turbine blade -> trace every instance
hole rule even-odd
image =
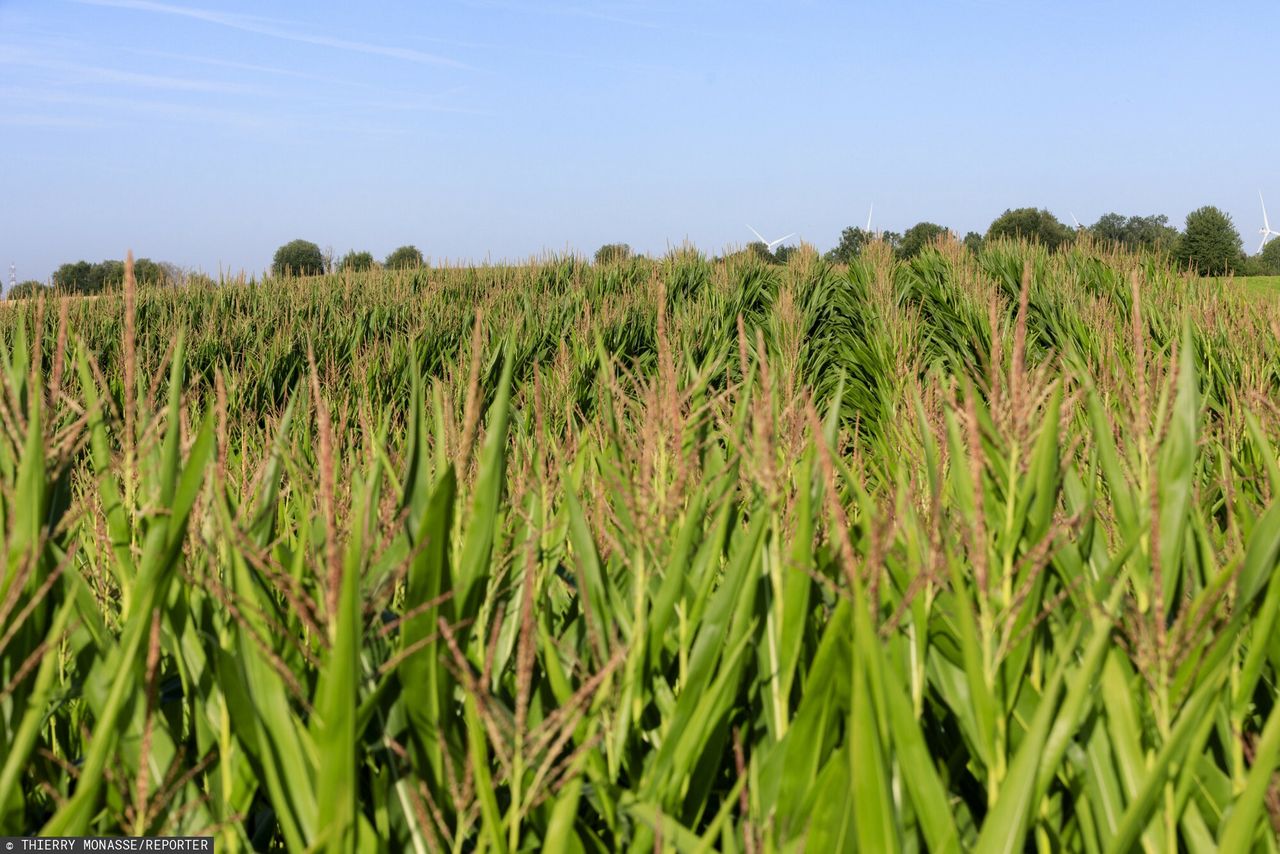
[[[872,215],[874,208],[874,204],[872,204],[869,209],[866,229],[867,233],[871,231],[872,221]]]
[[[751,226],[747,225],[748,229],[757,237],[760,242],[768,244],[763,236]]]

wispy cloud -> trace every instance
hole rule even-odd
[[[0,100],[36,104],[45,107],[64,106],[78,108],[93,108],[113,117],[115,121],[127,121],[127,116],[145,116],[162,120],[215,125],[222,127],[234,126],[246,129],[263,129],[285,125],[285,118],[278,114],[253,114],[242,111],[185,103],[175,103],[126,97],[90,95],[23,86],[0,86]],[[88,116],[80,109],[80,117],[87,121],[100,121],[106,116]]]
[[[137,11],[192,19],[215,25],[283,40],[422,64],[464,69],[470,67],[451,58],[404,47],[359,41],[303,32],[288,26],[281,26],[264,19],[148,0],[71,0],[79,4]]]
[[[0,113],[0,126],[30,128],[98,129],[110,126],[110,123],[100,120],[69,116],[62,116],[31,113]]]
[[[46,59],[22,48],[0,45],[0,64],[59,72],[64,76],[63,83],[76,84],[114,84],[154,90],[226,94],[269,94],[258,88],[230,82],[145,73],[85,64]]]
[[[548,15],[559,17],[574,17],[645,29],[659,29],[662,25],[638,16],[642,10],[635,3],[561,4],[547,6],[513,2],[509,0],[463,0],[464,4],[473,8],[499,9],[511,12]]]

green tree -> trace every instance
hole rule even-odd
[[[1051,251],[1071,242],[1074,236],[1074,232],[1046,209],[1029,208],[1008,209],[991,224],[986,235],[987,239],[1000,238],[1020,238],[1041,244]]]
[[[1093,238],[1103,243],[1118,245],[1131,250],[1143,250],[1165,252],[1174,249],[1180,236],[1176,228],[1169,225],[1167,216],[1159,215],[1126,217],[1117,213],[1108,213],[1087,229]]]
[[[47,286],[36,280],[27,280],[13,286],[6,296],[7,299],[12,300],[34,297],[49,290]]]
[[[1121,244],[1125,243],[1127,220],[1122,214],[1112,212],[1101,216],[1096,223],[1087,229],[1094,239],[1105,244]]]
[[[792,245],[782,245],[773,253],[778,263],[783,264],[787,264],[792,257],[798,256],[801,251],[801,247]]]
[[[943,236],[949,233],[949,229],[931,222],[920,222],[908,229],[903,235],[897,250],[900,257],[906,259],[912,258]]]
[[[105,260],[91,266],[89,293],[96,293],[119,288],[123,285],[125,265],[123,261],[115,260]]]
[[[601,246],[594,254],[594,263],[598,265],[605,265],[629,260],[633,255],[632,247],[625,243],[609,243]]]
[[[1255,256],[1258,275],[1280,275],[1280,237],[1268,242],[1260,253]]]
[[[1174,250],[1181,236],[1176,228],[1170,225],[1167,216],[1162,214],[1143,217],[1131,216],[1126,224],[1125,244],[1130,248],[1167,252]]]
[[[975,255],[981,251],[983,244],[983,236],[977,232],[969,231],[965,236],[962,242],[965,248]]]
[[[374,269],[375,261],[371,253],[366,251],[356,251],[352,250],[345,254],[338,263],[337,272],[364,272]]]
[[[297,239],[279,247],[273,258],[272,270],[275,275],[318,275],[324,273],[324,259],[320,247],[313,242]]]
[[[385,268],[396,270],[411,269],[423,266],[424,260],[422,252],[412,245],[406,245],[396,249],[388,255],[384,263]]]
[[[1217,276],[1233,273],[1240,269],[1244,260],[1241,237],[1228,214],[1212,206],[1204,206],[1188,214],[1184,231],[1175,256],[1180,263],[1195,270],[1202,275]]]
[[[836,247],[829,251],[825,256],[827,260],[834,263],[847,264],[859,257],[863,249],[872,239],[872,234],[860,227],[853,226],[845,228]]]
[[[777,257],[770,251],[765,243],[758,241],[753,241],[745,246],[745,253],[750,256],[765,263],[773,264],[777,263]]]
[[[135,261],[134,266],[135,279],[139,285],[169,286],[178,283],[171,265],[154,261],[148,258],[140,258]]]
[[[92,285],[93,267],[89,262],[81,260],[64,264],[57,268],[54,273],[52,279],[55,288],[66,293],[77,294],[90,293]]]

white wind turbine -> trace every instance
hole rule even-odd
[[[1261,252],[1272,237],[1280,237],[1280,232],[1273,230],[1270,226],[1263,196],[1261,191],[1259,191],[1260,202],[1262,207],[1263,219],[1263,226],[1259,231],[1262,237],[1258,252]]]
[[[747,227],[766,247],[769,252],[774,251],[774,248],[795,235],[795,233],[791,233],[781,238],[771,241],[766,240],[761,234],[748,224]]]
[[[1077,230],[1081,230],[1084,228],[1079,221],[1075,216],[1073,212],[1070,215],[1074,222]]]

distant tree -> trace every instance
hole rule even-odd
[[[123,261],[110,259],[95,263],[81,261],[64,264],[53,273],[53,286],[60,291],[73,294],[94,294],[121,288],[124,278],[125,266]],[[135,280],[141,285],[166,285],[177,284],[181,277],[181,271],[174,265],[142,257],[134,262]]]
[[[54,273],[52,279],[54,287],[63,292],[75,294],[90,293],[92,285],[93,265],[84,260],[61,265]]]
[[[278,276],[285,275],[321,275],[324,271],[324,258],[319,246],[313,242],[297,239],[279,247],[274,256],[272,267],[273,274]]]
[[[765,263],[771,264],[775,264],[778,260],[765,243],[759,241],[755,241],[750,243],[744,248],[747,255]]]
[[[184,271],[172,262],[163,261],[158,263],[164,275],[164,281],[169,286],[177,286],[184,282],[185,276]]]
[[[1052,251],[1070,242],[1075,234],[1047,210],[1032,208],[1008,209],[991,224],[986,235],[987,239],[1006,237],[1011,238],[1019,238],[1039,243]]]
[[[1257,275],[1280,275],[1280,238],[1269,241],[1262,251],[1253,257],[1256,261]]]
[[[836,247],[829,251],[825,256],[827,260],[834,263],[847,264],[860,256],[863,249],[872,239],[872,234],[860,227],[847,227],[842,231],[840,239]]]
[[[601,246],[594,254],[594,263],[598,265],[605,265],[629,260],[633,255],[632,247],[625,243],[609,243]]]
[[[791,258],[800,254],[801,250],[801,246],[783,245],[773,252],[774,256],[778,263],[783,264],[787,264]]]
[[[941,237],[948,233],[948,228],[929,222],[920,222],[908,229],[903,235],[897,250],[900,257],[904,259],[912,258]]]
[[[1112,212],[1104,215],[1092,226],[1088,230],[1093,238],[1103,243],[1112,244],[1121,244],[1125,243],[1127,220],[1122,214]]]
[[[106,290],[117,289],[123,284],[125,267],[123,261],[115,260],[105,260],[91,266],[89,293],[101,293]]]
[[[406,245],[396,249],[387,256],[383,266],[389,269],[400,270],[421,267],[425,261],[422,254],[414,245]]]
[[[6,296],[7,299],[12,300],[34,297],[50,290],[47,286],[40,282],[35,280],[27,280],[13,286]]]
[[[982,235],[976,232],[967,232],[962,242],[965,248],[976,255],[982,249],[983,241]]]
[[[173,286],[177,284],[179,278],[173,265],[154,261],[148,258],[141,258],[134,261],[134,273],[136,282],[140,285]]]
[[[1131,250],[1141,250],[1167,252],[1175,247],[1180,236],[1177,229],[1168,224],[1168,217],[1164,215],[1138,216],[1125,217],[1117,213],[1107,213],[1087,230],[1093,238],[1101,242],[1118,245]]]
[[[1131,216],[1126,224],[1125,242],[1130,248],[1169,252],[1175,249],[1181,236],[1177,229],[1169,224],[1167,216],[1162,214],[1142,217],[1138,216]]]
[[[1178,261],[1203,275],[1218,276],[1236,272],[1243,264],[1242,240],[1229,215],[1213,206],[1204,206],[1188,214],[1184,231],[1176,255]]]
[[[376,265],[371,252],[353,250],[345,254],[338,263],[337,272],[365,272],[371,270]]]

